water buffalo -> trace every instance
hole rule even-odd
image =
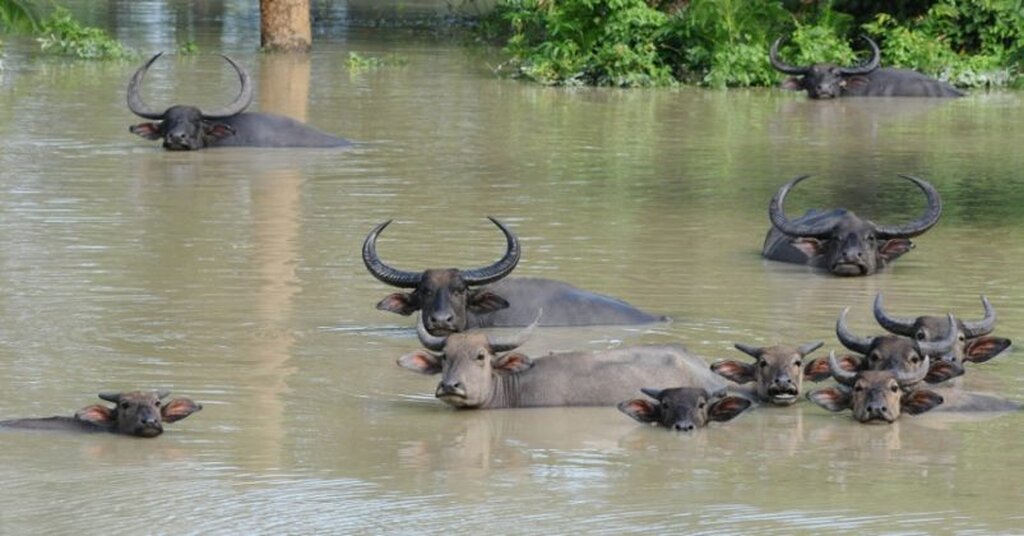
[[[928,356],[946,353],[956,342],[955,333],[943,339],[932,341],[919,340],[893,335],[884,335],[872,337],[862,337],[855,334],[847,327],[846,318],[849,311],[848,307],[841,312],[836,324],[836,334],[841,343],[847,348],[862,355],[858,356],[847,355],[836,361],[847,372],[870,370],[889,370],[898,372],[908,377],[915,377],[920,374],[921,379],[929,383],[939,383],[955,376],[955,372],[943,361],[930,361]],[[818,381],[836,373],[830,367],[826,367],[823,360],[817,359],[806,367],[805,371],[809,380]],[[956,321],[950,313],[947,317],[947,323],[951,325]]]
[[[959,97],[965,94],[946,83],[912,70],[888,68],[880,68],[880,52],[876,44],[868,36],[862,36],[872,49],[872,57],[864,64],[854,67],[843,67],[832,64],[816,64],[800,67],[787,64],[778,57],[778,49],[783,37],[776,39],[771,46],[769,57],[774,68],[786,74],[795,75],[783,82],[782,88],[793,90],[806,90],[810,98],[819,99],[854,96],[859,97]]]
[[[995,329],[996,315],[994,309],[986,296],[981,296],[985,316],[979,321],[956,321],[954,330],[956,339],[955,344],[944,353],[928,354],[934,361],[948,364],[955,376],[963,375],[965,362],[981,363],[993,358],[1009,347],[1012,342],[1006,338],[987,336]],[[933,342],[949,339],[950,325],[944,318],[936,316],[920,316],[915,319],[890,316],[884,309],[882,294],[877,293],[873,308],[875,318],[883,328],[892,333],[913,338],[920,341]]]
[[[698,387],[716,397],[725,395],[725,381],[710,371],[704,361],[688,354],[682,347],[674,345],[651,345],[592,352],[571,352],[552,354],[534,360],[513,350],[525,342],[536,323],[513,335],[491,336],[477,330],[451,334],[443,337],[431,335],[420,322],[416,322],[420,342],[430,351],[416,350],[397,359],[400,366],[426,375],[442,374],[434,395],[451,406],[462,409],[482,409],[557,406],[604,406],[617,404],[645,386],[660,389],[672,387]]]
[[[722,360],[711,365],[712,371],[738,384],[755,383],[755,391],[757,398],[763,401],[782,406],[790,405],[797,401],[805,374],[802,368],[805,357],[822,346],[823,342],[817,341],[797,347],[781,345],[760,348],[738,343],[734,347],[756,359],[754,363],[746,363],[734,360]]]
[[[505,234],[507,247],[505,255],[492,265],[474,269],[429,269],[422,272],[401,271],[385,264],[376,253],[376,238],[393,220],[389,220],[374,228],[363,242],[363,261],[368,271],[380,281],[395,287],[415,289],[410,293],[393,293],[377,303],[377,309],[408,316],[421,309],[421,320],[431,334],[440,335],[483,327],[521,327],[531,323],[540,309],[544,311],[542,326],[561,326],[640,324],[661,321],[666,319],[642,311],[621,300],[585,291],[559,281],[535,278],[520,278],[504,279],[517,265],[521,252],[518,239],[505,225],[493,218],[488,218]]]
[[[253,88],[248,73],[227,56],[222,56],[238,73],[241,84],[239,95],[224,108],[205,112],[194,106],[175,105],[162,111],[152,108],[143,102],[140,91],[147,70],[163,53],[155,55],[134,73],[127,90],[128,109],[142,118],[159,121],[142,123],[130,127],[129,131],[149,140],[164,139],[163,148],[171,150],[194,150],[210,147],[338,147],[350,145],[347,140],[318,130],[288,117],[256,112],[243,112],[253,100]]]
[[[909,239],[925,232],[938,222],[942,209],[941,197],[927,181],[907,175],[899,175],[918,186],[926,196],[928,207],[919,218],[907,224],[898,226],[880,225],[859,217],[851,211],[839,208],[824,212],[811,210],[801,217],[791,221],[785,214],[783,206],[790,189],[810,176],[806,175],[796,178],[781,187],[772,198],[769,207],[769,215],[772,226],[765,238],[762,255],[770,260],[810,265],[829,270],[832,274],[843,276],[871,275],[914,247]]]
[[[171,423],[185,418],[193,413],[202,409],[201,405],[188,398],[175,398],[165,402],[163,399],[170,395],[168,391],[135,391],[126,393],[101,393],[97,395],[102,399],[115,404],[114,408],[99,404],[87,406],[77,411],[73,417],[56,416],[45,418],[31,418],[0,421],[0,426],[25,429],[37,429],[91,432],[106,432],[150,438],[160,435],[163,431],[163,423]]]
[[[737,396],[712,397],[704,389],[696,387],[675,387],[661,390],[642,388],[642,392],[658,403],[653,403],[649,400],[638,398],[622,402],[617,406],[619,410],[642,423],[653,423],[677,431],[689,432],[704,426],[713,421],[723,422],[728,421],[739,415],[752,404],[750,400]]]
[[[808,393],[808,399],[826,409],[834,412],[851,409],[856,420],[863,423],[882,422],[892,424],[903,412],[914,415],[928,411],[943,403],[943,397],[933,391],[926,389],[915,389],[911,387],[920,383],[927,369],[927,357],[925,368],[914,373],[897,370],[865,370],[854,372],[846,370],[836,361],[834,351],[829,358],[833,376],[840,385],[818,389]]]

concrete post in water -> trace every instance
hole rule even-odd
[[[268,51],[308,51],[311,47],[310,0],[260,0],[261,30],[261,47]]]

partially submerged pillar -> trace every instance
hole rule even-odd
[[[310,0],[260,0],[261,30],[261,47],[268,51],[308,51],[311,47],[311,39]]]

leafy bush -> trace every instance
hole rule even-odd
[[[345,63],[349,70],[355,71],[359,71],[377,69],[390,66],[400,66],[405,65],[409,62],[407,58],[395,54],[385,57],[380,57],[366,56],[351,50]]]
[[[36,3],[30,0],[0,0],[0,32],[33,32],[38,30],[40,18]]]
[[[135,53],[130,49],[111,37],[103,29],[84,26],[74,19],[70,12],[64,8],[58,7],[51,15],[42,21],[40,32],[41,36],[37,39],[43,51],[55,54],[71,56],[83,59],[130,59],[135,57]]]

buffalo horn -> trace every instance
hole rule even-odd
[[[640,388],[641,392],[646,395],[656,400],[660,400],[661,394],[662,394],[662,390],[650,388]]]
[[[968,321],[962,322],[964,334],[966,338],[973,338],[988,334],[994,330],[996,319],[996,314],[989,300],[983,294],[981,298],[985,313],[984,319],[977,321]]]
[[[98,397],[103,400],[115,403],[119,402],[121,395],[120,393],[106,392],[98,393]]]
[[[835,351],[830,351],[829,356],[829,365],[832,376],[838,382],[844,385],[851,386],[853,385],[856,379],[857,373],[849,371],[841,367],[836,358]]]
[[[503,352],[512,350],[522,345],[527,341],[538,324],[542,314],[541,310],[535,319],[530,325],[514,334],[506,336],[488,336],[488,344],[493,352]]]
[[[798,67],[787,64],[778,57],[778,49],[783,37],[780,37],[775,40],[771,46],[769,53],[770,62],[774,68],[781,72],[792,75],[805,75],[810,70],[810,66],[804,67]]]
[[[846,324],[846,317],[850,309],[848,306],[841,313],[836,324],[836,334],[842,344],[847,348],[855,352],[862,354],[867,354],[873,341],[873,338],[865,338],[857,336],[850,331]]]
[[[759,360],[763,353],[763,349],[741,343],[735,343],[734,347],[744,353]]]
[[[822,238],[827,237],[832,233],[833,224],[828,222],[816,226],[794,223],[785,216],[783,205],[785,198],[791,189],[797,184],[811,175],[802,175],[783,185],[772,198],[769,205],[769,215],[772,225],[781,232],[789,236]]]
[[[484,285],[498,280],[508,275],[515,268],[519,261],[521,252],[517,237],[506,226],[494,218],[488,217],[504,234],[507,241],[507,247],[505,255],[495,263],[489,266],[481,268],[461,271],[462,280],[468,285]]]
[[[822,346],[823,346],[824,342],[822,341],[816,341],[814,342],[810,342],[798,347],[798,351],[801,356],[805,356],[813,352]]]
[[[153,56],[135,72],[130,81],[127,91],[127,103],[130,110],[135,114],[146,119],[157,120],[163,119],[165,112],[158,111],[148,106],[141,98],[140,92],[144,77],[149,68],[164,52],[159,52]]]
[[[908,337],[914,335],[915,320],[909,318],[895,317],[888,315],[882,305],[883,300],[881,292],[878,292],[874,301],[873,310],[876,321],[886,330],[892,333]]]
[[[903,388],[919,383],[925,379],[929,371],[930,365],[930,358],[925,356],[921,366],[914,372],[910,372],[900,369],[894,371],[894,374],[899,385]]]
[[[154,393],[157,398],[161,400],[169,396],[171,391],[167,390],[158,390],[154,392]]]
[[[225,55],[221,55],[235,70],[238,74],[241,86],[238,96],[233,101],[223,108],[203,113],[203,118],[214,119],[224,119],[239,114],[247,108],[253,99],[253,87],[248,73],[231,59]]]
[[[420,316],[417,320],[417,335],[422,345],[427,349],[438,352],[443,350],[447,340],[447,336],[437,336],[429,334]]]
[[[872,56],[868,61],[861,65],[854,67],[840,68],[839,70],[841,74],[850,75],[858,75],[867,74],[878,68],[880,64],[880,51],[877,45],[872,39],[865,35],[860,36],[868,43],[872,51]]]
[[[374,228],[365,239],[362,254],[364,263],[368,271],[376,278],[386,284],[401,288],[416,288],[419,284],[422,277],[421,273],[402,271],[391,267],[382,262],[376,251],[375,245],[378,235],[394,220],[387,220]]]
[[[922,355],[929,356],[934,355],[938,356],[946,354],[951,350],[958,340],[958,331],[956,321],[952,313],[948,313],[947,317],[949,324],[946,338],[938,341],[914,341]]]
[[[922,179],[908,175],[900,174],[900,176],[916,184],[926,196],[928,205],[927,209],[917,220],[901,226],[876,226],[876,235],[880,238],[910,238],[922,234],[938,222],[942,211],[942,203],[940,195],[932,185]]]

